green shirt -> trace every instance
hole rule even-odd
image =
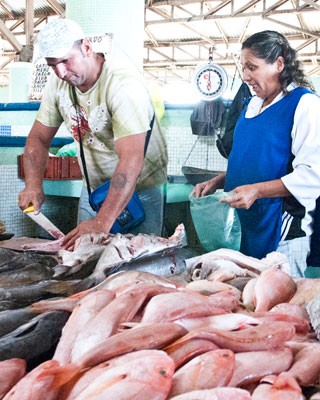
[[[118,67],[105,61],[100,77],[92,88],[83,93],[76,89],[77,99],[81,110],[78,122],[69,84],[58,78],[55,74],[51,74],[43,95],[40,108],[36,118],[43,124],[50,127],[59,127],[63,121],[77,144],[79,164],[82,165],[79,155],[78,127],[79,123],[91,189],[93,189],[111,177],[119,160],[114,148],[114,143],[117,139],[148,131],[154,112],[152,101],[142,77],[134,68]],[[164,135],[156,118],[155,119],[142,171],[137,187],[138,191],[158,185],[166,181],[167,159],[167,147]]]

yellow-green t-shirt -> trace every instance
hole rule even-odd
[[[152,101],[141,75],[133,68],[115,66],[105,61],[100,77],[92,88],[83,93],[76,89],[77,100],[80,106],[80,115],[77,120],[76,113],[69,84],[58,78],[55,74],[51,74],[45,89],[36,119],[46,126],[53,127],[59,127],[63,121],[77,144],[79,164],[82,165],[79,155],[78,122],[79,124],[91,189],[93,189],[111,177],[118,161],[118,157],[114,148],[114,143],[117,139],[148,131],[154,112]],[[146,155],[142,172],[137,187],[138,191],[158,185],[166,181],[167,159],[167,147],[164,134],[155,118]]]

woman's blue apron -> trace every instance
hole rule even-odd
[[[236,126],[232,150],[229,157],[225,185],[225,191],[230,191],[239,186],[278,179],[287,174],[289,163],[292,159],[291,148],[291,135],[296,107],[302,95],[310,92],[305,88],[296,88],[289,94],[257,116],[252,118],[245,118],[245,109],[241,114]],[[256,200],[248,210],[242,209],[237,209],[241,224],[242,237],[240,251],[244,254],[261,259],[269,253],[276,250],[280,239],[282,219],[282,198],[277,198],[265,198]]]

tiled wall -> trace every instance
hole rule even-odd
[[[23,236],[32,237],[38,237],[49,238],[49,236],[28,217],[20,210],[17,204],[17,198],[18,194],[24,187],[24,181],[18,178],[17,170],[17,166],[11,165],[0,165],[0,186],[1,190],[0,203],[0,220],[4,221],[7,233],[12,233],[17,237]],[[42,208],[43,213],[49,218],[65,233],[72,229],[75,225],[77,210],[78,199],[54,196],[49,196]]]

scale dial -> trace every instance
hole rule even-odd
[[[210,101],[216,98],[221,96],[225,91],[227,87],[228,79],[226,72],[223,68],[214,64],[208,63],[200,66],[196,71],[194,77],[193,84],[197,92],[200,96],[202,100]]]

